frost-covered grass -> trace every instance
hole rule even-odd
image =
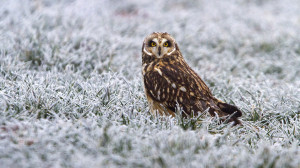
[[[95,0],[62,1],[58,0],[1,0],[0,6],[0,167],[145,167],[300,167],[300,5],[298,0],[211,1],[197,0],[186,1],[174,0],[170,1],[108,0],[99,1]],[[232,127],[228,124],[217,125],[215,118],[208,117],[183,120],[178,116],[174,118],[152,118],[144,96],[141,72],[141,49],[143,38],[154,31],[167,31],[175,37],[185,58],[209,86],[216,97],[239,107],[243,112],[242,120],[245,126]]]

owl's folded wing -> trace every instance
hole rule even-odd
[[[211,100],[212,96],[208,88],[198,75],[191,69],[185,65],[181,66],[170,64],[171,65],[158,66],[154,67],[154,70],[147,72],[144,76],[144,81],[147,94],[154,100],[157,102],[159,102],[170,110],[175,111],[176,106],[182,107],[185,112],[189,115],[192,111],[196,112],[200,111],[204,111],[207,107],[207,103]]]

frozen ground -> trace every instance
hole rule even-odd
[[[0,0],[0,166],[9,168],[20,167],[139,167],[300,167],[300,2],[296,0],[239,0],[217,1],[193,0],[187,1],[171,0],[167,1],[113,0],[80,0],[76,1],[44,0]],[[155,119],[149,113],[141,79],[141,49],[143,38],[154,31],[167,31],[176,38],[180,48],[187,61],[200,75],[218,98],[242,108],[244,126],[231,128],[230,125],[217,125],[214,118],[191,119],[183,121],[180,117]]]

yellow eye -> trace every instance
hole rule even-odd
[[[155,42],[151,42],[151,46],[154,47],[156,46],[156,43]]]
[[[167,43],[166,41],[163,45],[164,47],[168,47],[169,45],[168,41]]]

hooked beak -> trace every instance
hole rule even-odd
[[[159,45],[158,50],[158,54],[160,57],[161,53],[161,47]]]

